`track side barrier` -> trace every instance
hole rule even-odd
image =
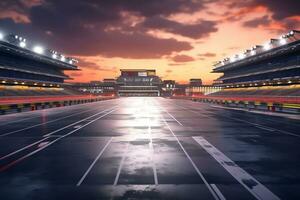
[[[117,98],[113,96],[93,96],[79,95],[77,96],[70,96],[50,97],[52,96],[44,97],[26,97],[26,100],[24,97],[8,98],[1,98],[0,101],[0,115],[17,112],[31,111],[50,108],[57,107],[69,106],[73,105],[93,102],[107,100]]]
[[[286,97],[276,96],[272,97],[268,96],[255,96],[257,97],[249,96],[239,97],[235,96],[231,97],[226,96],[208,96],[202,95],[204,96],[173,96],[170,98],[179,99],[183,99],[202,102],[216,104],[229,107],[237,107],[241,108],[252,109],[263,110],[273,112],[283,112],[300,114],[300,97]]]

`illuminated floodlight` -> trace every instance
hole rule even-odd
[[[1,41],[4,37],[3,33],[0,32],[0,39]]]
[[[15,39],[18,39],[18,35],[15,35]]]
[[[244,59],[246,55],[244,53],[240,53],[239,56],[240,59]]]
[[[69,60],[69,64],[73,64],[73,61],[71,60]]]
[[[290,33],[290,35],[294,35],[294,31],[290,31],[289,35]]]
[[[236,55],[235,55],[231,57],[230,60],[231,62],[235,62],[236,60]]]
[[[250,54],[252,55],[256,55],[254,54],[256,53],[254,49],[252,50],[251,50]]]
[[[52,53],[52,58],[55,59],[57,58],[57,54],[55,52],[53,55]]]
[[[265,50],[269,50],[271,48],[271,44],[268,42],[266,43],[265,43],[263,47]]]
[[[35,46],[33,49],[34,52],[38,54],[43,54],[44,52],[44,48],[40,46]]]
[[[282,36],[279,40],[279,43],[282,45],[286,44],[286,39],[283,37]]]
[[[61,55],[61,61],[65,61],[65,56]]]
[[[19,43],[19,46],[23,48],[26,47],[26,43],[22,41]]]

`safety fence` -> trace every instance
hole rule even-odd
[[[200,96],[174,96],[171,98],[183,99],[187,99],[195,101],[212,103],[230,107],[236,107],[261,110],[285,112],[294,113],[300,113],[300,97],[293,97],[271,96],[242,96],[244,97],[236,96],[209,96],[204,95]]]
[[[72,96],[38,96],[16,97],[4,97],[0,98],[0,114],[4,114],[16,112],[30,111],[49,108],[67,106],[86,103],[107,100],[116,98],[113,96],[101,96],[79,95],[74,95]]]

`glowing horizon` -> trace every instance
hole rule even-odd
[[[43,46],[55,49],[79,60],[80,71],[66,73],[74,79],[70,82],[86,82],[118,77],[120,69],[156,69],[157,75],[164,79],[171,79],[184,84],[191,78],[201,78],[205,84],[209,84],[221,74],[211,74],[213,63],[233,54],[237,54],[258,44],[263,44],[271,38],[276,38],[290,30],[299,30],[300,24],[299,1],[290,0],[283,2],[276,2],[268,0],[250,0],[239,2],[232,0],[223,1],[219,0],[207,1],[180,1],[176,0],[148,1],[139,4],[134,1],[125,2],[95,1],[96,2],[77,1],[71,4],[64,0],[58,5],[56,1],[26,0],[17,5],[12,1],[5,1],[0,10],[0,31],[19,33]],[[81,10],[76,10],[79,6]]]

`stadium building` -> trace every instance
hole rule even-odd
[[[117,89],[117,94],[120,96],[160,96],[161,94],[161,90],[162,80],[157,76],[156,75],[156,71],[151,69],[152,70],[144,69],[121,69],[121,75],[116,79]]]
[[[213,73],[222,73],[221,77],[214,81],[214,92],[207,92],[200,87],[193,87],[188,92],[192,100],[208,102],[219,104],[227,106],[274,111],[300,113],[300,32],[294,30],[276,39],[272,39],[264,44],[255,46],[231,57],[218,62],[214,66]],[[193,96],[197,90],[205,95],[199,95]]]
[[[74,89],[86,94],[100,95],[105,96],[114,96],[116,93],[116,88],[115,79],[105,79],[102,81],[92,81],[88,83],[72,83],[71,86]]]
[[[266,95],[289,96],[295,96],[300,95],[300,89],[299,85],[300,81],[300,31],[291,31],[287,34],[283,35],[276,39],[272,39],[263,45],[257,45],[245,51],[244,52],[218,62],[213,69],[213,73],[223,73],[223,75],[214,82],[215,86],[225,87],[225,89],[217,94],[222,95],[228,94],[229,95]]]
[[[42,94],[59,94],[63,90],[62,86],[66,79],[71,79],[63,72],[67,70],[78,70],[78,67],[76,66],[77,60],[63,56],[65,55],[59,54],[53,50],[45,49],[42,47],[33,45],[24,38],[15,34],[4,35],[0,33],[0,92],[1,96],[37,95]]]

